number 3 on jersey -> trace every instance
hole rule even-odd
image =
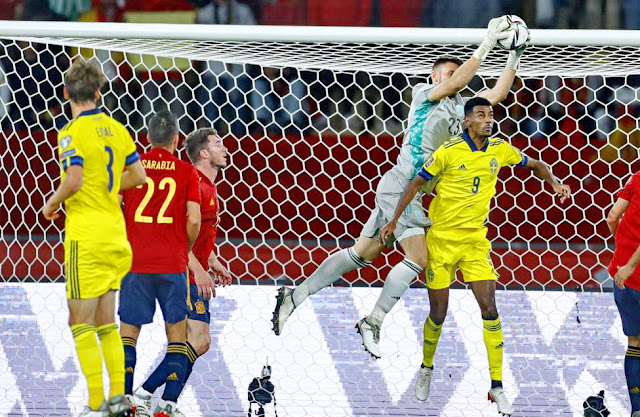
[[[165,177],[159,182],[159,189],[164,190],[168,187],[168,193],[158,213],[156,221],[159,224],[169,224],[173,223],[173,217],[165,217],[165,214],[176,192],[176,183],[173,178]],[[140,204],[136,210],[134,220],[135,222],[144,223],[153,223],[153,217],[144,215],[143,212],[151,199],[155,191],[155,183],[152,178],[148,177],[146,179],[147,190]],[[136,188],[140,188],[143,186],[139,186]]]

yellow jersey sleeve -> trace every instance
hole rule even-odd
[[[527,164],[528,160],[527,156],[524,154],[517,148],[513,146],[506,142],[504,142],[502,147],[501,158],[501,166],[507,166],[511,165],[524,166]]]
[[[58,151],[59,161],[63,172],[67,169],[70,165],[77,165],[84,166],[84,153],[80,137],[76,134],[75,130],[69,127],[70,128],[65,128],[58,133]]]
[[[125,160],[125,166],[128,166],[134,163],[140,159],[139,155],[137,151],[137,148],[131,136],[125,127],[121,125],[122,134],[124,138],[124,154],[126,155]]]
[[[446,142],[445,145],[440,146],[428,159],[424,164],[422,168],[417,174],[428,181],[439,175],[445,168],[447,164],[447,153],[445,148]]]

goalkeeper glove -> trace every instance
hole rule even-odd
[[[520,63],[520,59],[523,54],[525,49],[529,46],[530,42],[530,31],[526,42],[520,47],[512,51],[510,51],[507,63],[507,66],[516,71],[519,67]]]
[[[474,53],[473,56],[481,61],[485,59],[490,51],[496,46],[498,40],[504,39],[510,35],[506,30],[509,26],[509,24],[505,16],[502,16],[498,18],[491,19],[488,25],[488,32],[485,38]]]

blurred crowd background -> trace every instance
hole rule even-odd
[[[181,117],[182,132],[212,124],[223,133],[262,135],[305,134],[329,129],[336,132],[400,135],[408,112],[412,85],[421,80],[398,74],[373,74],[324,71],[305,71],[213,62],[194,62],[181,66],[179,60],[171,60],[168,67],[131,56],[119,58],[111,54],[100,57],[111,84],[103,105],[134,130],[144,130],[146,114],[167,106]],[[226,24],[254,24],[431,27],[484,27],[491,18],[506,13],[521,15],[531,28],[640,28],[640,0],[489,0],[485,1],[385,0],[4,0],[4,7],[0,8],[0,19]],[[602,158],[610,162],[620,157],[630,163],[638,158],[640,134],[634,115],[639,109],[640,75],[630,74],[626,77],[608,77],[604,75],[575,78],[518,79],[505,105],[497,114],[502,134],[549,140],[559,135],[576,140],[605,141],[596,146],[600,151],[589,159]],[[58,129],[70,119],[60,101],[62,76],[69,64],[68,54],[56,46],[6,41],[0,47],[0,117],[3,129]],[[476,79],[470,89],[481,89],[486,81]]]

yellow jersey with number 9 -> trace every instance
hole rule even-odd
[[[528,159],[521,151],[502,139],[489,137],[482,148],[478,149],[465,130],[462,136],[451,139],[438,148],[426,162],[418,175],[428,180],[439,176],[439,181],[436,187],[437,194],[429,206],[428,214],[433,223],[433,230],[470,229],[479,229],[483,227],[488,216],[491,202],[496,193],[497,176],[502,167],[510,165],[526,166]]]
[[[58,134],[58,151],[61,168],[61,181],[65,179],[67,169],[73,165],[83,166],[83,184],[80,190],[65,201],[66,218],[65,225],[65,236],[67,240],[113,242],[127,239],[125,224],[122,211],[118,199],[121,175],[125,167],[136,162],[139,158],[135,145],[129,133],[123,125],[97,109],[82,112],[76,119],[66,125]]]

